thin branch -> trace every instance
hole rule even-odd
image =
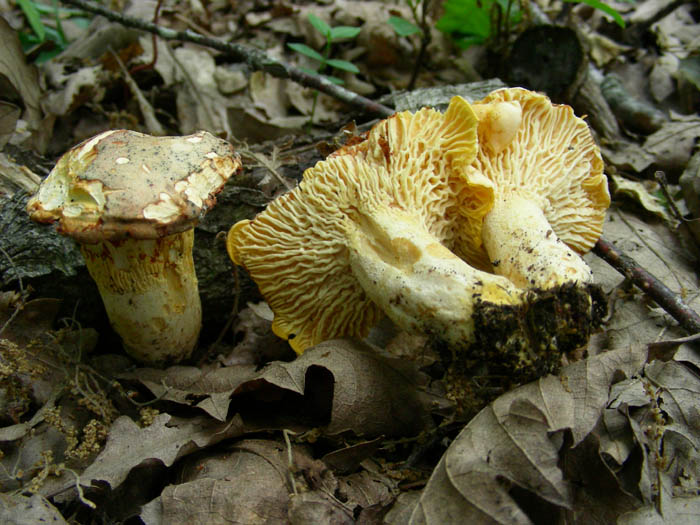
[[[697,260],[699,258],[700,236],[696,235],[696,230],[690,227],[690,223],[698,219],[689,220],[684,217],[676,205],[674,200],[669,192],[667,179],[665,173],[662,171],[655,171],[655,179],[659,185],[670,208],[675,219],[679,221],[680,227],[684,229],[685,233],[689,239],[693,239],[695,242],[687,243],[692,246],[692,249]]]
[[[278,78],[288,78],[302,85],[316,89],[348,104],[362,111],[384,117],[390,116],[395,111],[388,107],[359,95],[332,83],[323,77],[306,73],[297,67],[278,60],[270,56],[263,51],[254,47],[207,37],[189,30],[177,31],[137,18],[121,14],[83,0],[61,0],[66,4],[72,5],[89,12],[103,16],[109,20],[130,27],[155,34],[166,40],[176,40],[190,42],[218,50],[246,64],[253,70],[260,70]]]
[[[602,238],[593,247],[593,252],[604,260],[620,273],[630,280],[669,314],[685,329],[692,334],[700,332],[700,316],[682,300],[680,296],[672,291],[630,257],[618,251],[610,242]]]

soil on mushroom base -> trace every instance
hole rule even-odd
[[[481,302],[475,310],[474,318],[476,342],[459,348],[451,347],[440,341],[435,342],[441,358],[448,395],[456,402],[465,416],[474,414],[498,396],[520,384],[525,384],[547,374],[557,374],[563,364],[562,359],[575,360],[576,351],[586,346],[592,332],[600,326],[607,311],[607,303],[600,287],[594,284],[584,287],[566,284],[552,289],[530,291],[525,305],[518,307],[507,307]]]

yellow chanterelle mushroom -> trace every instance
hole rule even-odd
[[[275,200],[257,217],[234,224],[228,235],[227,248],[233,261],[247,269],[275,314],[272,329],[298,352],[329,338],[365,335],[384,313],[405,330],[432,334],[454,345],[467,345],[475,339],[475,317],[497,326],[500,320],[516,316],[524,295],[508,279],[477,270],[449,250],[454,245],[462,243],[471,225],[468,217],[489,211],[493,196],[490,182],[485,179],[481,188],[476,174],[468,189],[462,177],[477,152],[477,119],[469,103],[455,96],[445,114],[429,109],[399,113],[377,124],[362,142],[344,148],[305,172],[299,187]],[[489,316],[475,315],[488,310]]]

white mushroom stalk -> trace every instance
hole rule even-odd
[[[141,362],[154,363],[178,361],[188,356],[196,345],[201,327],[202,312],[192,254],[194,230],[190,229],[184,232],[149,240],[124,239],[115,241],[80,245],[88,269],[98,288],[112,326],[121,337],[126,352]]]
[[[112,327],[122,338],[125,350],[137,360],[154,365],[177,362],[189,357],[196,345],[201,326],[202,313],[192,253],[195,224],[215,202],[215,197],[230,176],[240,169],[240,161],[230,144],[206,132],[183,137],[154,137],[126,130],[113,130],[98,135],[78,145],[63,156],[28,203],[27,210],[33,220],[40,222],[58,222],[58,231],[79,241],[89,271],[100,292]]]
[[[418,216],[393,208],[384,207],[361,214],[362,220],[347,221],[349,257],[352,272],[366,293],[396,324],[409,332],[435,334],[452,346],[460,347],[474,342],[474,312],[487,305],[495,306],[507,317],[510,307],[522,304],[524,293],[505,278],[475,269],[453,254],[430,233]]]
[[[492,209],[484,218],[482,234],[484,245],[497,274],[505,276],[516,285],[522,288],[552,289],[565,282],[583,285],[592,283],[593,277],[591,270],[581,257],[559,239],[542,210],[536,203],[515,192],[504,192],[497,195]]]

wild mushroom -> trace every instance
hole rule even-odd
[[[269,204],[267,209],[251,220],[238,221],[228,233],[227,246],[232,260],[248,270],[275,314],[272,329],[299,353],[319,342],[336,337],[365,335],[384,313],[407,331],[432,333],[456,346],[465,346],[474,340],[474,312],[488,312],[485,324],[494,327],[515,316],[524,295],[507,279],[474,269],[448,250],[464,233],[458,226],[468,196],[461,176],[476,153],[476,116],[463,98],[455,97],[444,115],[431,109],[399,113],[375,126],[364,141],[342,149],[306,171],[298,187]],[[470,200],[471,208],[485,213],[490,208],[490,182],[485,180],[484,193]],[[478,173],[470,182],[478,187]]]
[[[563,286],[584,287],[592,282],[591,271],[579,255],[588,251],[601,235],[605,212],[609,205],[610,199],[601,155],[585,121],[575,116],[571,107],[563,105],[553,105],[546,96],[519,88],[507,88],[495,91],[474,106],[477,113],[485,117],[479,128],[479,150],[475,160],[465,173],[467,180],[477,176],[479,188],[483,187],[483,176],[492,182],[495,196],[493,207],[485,216],[474,219],[479,226],[473,228],[469,246],[464,248],[467,260],[479,268],[492,267],[494,272],[507,278],[521,288],[551,290]],[[493,134],[494,126],[499,133]]]
[[[192,255],[194,225],[215,202],[215,197],[229,177],[240,168],[240,160],[230,144],[206,132],[180,137],[154,137],[127,130],[106,131],[82,143],[63,155],[26,207],[33,221],[50,223],[58,222],[57,230],[79,242],[89,271],[97,285],[113,328],[122,338],[126,351],[138,360],[153,364],[178,361],[188,357],[196,344],[201,325],[201,307]]]

